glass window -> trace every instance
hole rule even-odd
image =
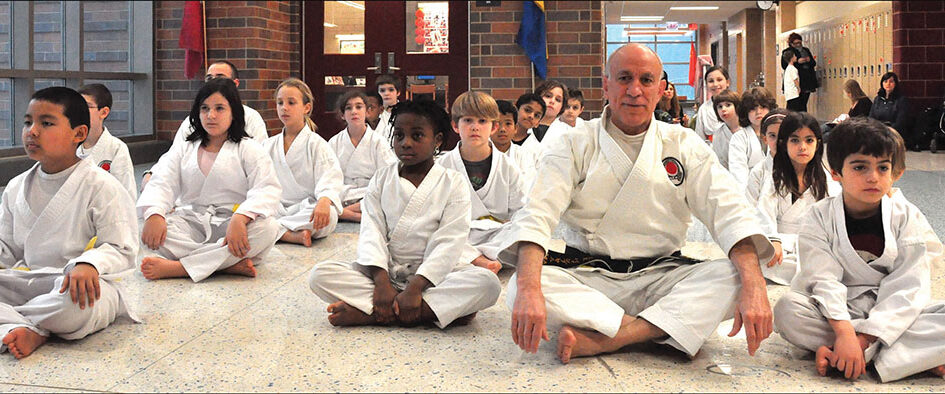
[[[679,96],[680,100],[691,100],[695,99],[694,89],[691,85],[678,83],[674,83],[677,92],[677,96]]]
[[[40,70],[63,70],[63,24],[63,3],[59,1],[34,1],[33,6],[33,68]]]
[[[627,42],[627,37],[625,33],[625,29],[630,25],[622,24],[607,24],[606,27],[606,38],[607,42]]]
[[[325,91],[324,96],[326,107],[329,111],[333,111],[337,110],[339,100],[344,94],[350,90],[358,90],[363,91],[366,86],[366,76],[345,76],[337,75],[335,76],[325,76]]]
[[[8,69],[12,67],[11,47],[11,3],[8,1],[0,1],[0,68],[4,69]]]
[[[364,21],[364,1],[325,1],[324,6],[324,54],[365,54]]]
[[[406,90],[405,97],[409,100],[415,100],[422,99],[431,100],[444,108],[448,111],[451,101],[448,95],[449,80],[448,76],[440,75],[409,75],[406,79]]]
[[[14,145],[13,125],[12,102],[12,80],[8,78],[2,78],[0,81],[0,146],[10,146]]]
[[[686,43],[663,44],[661,43],[657,48],[657,53],[663,63],[683,62],[688,63],[690,59],[690,45],[687,41]]]
[[[417,1],[406,1],[406,48],[408,54],[449,53],[449,3],[444,1],[435,2]]]
[[[640,33],[638,34],[629,34],[629,41],[642,44],[654,50],[662,61],[670,81],[675,84],[678,96],[684,96],[690,100],[694,99],[693,87],[688,85],[689,75],[689,60],[691,44],[695,42],[696,33],[690,30],[685,34],[651,34],[655,30],[665,30],[665,24],[639,24],[635,23],[630,25],[622,24],[606,25],[607,37],[606,49],[608,57],[617,49],[628,41],[628,35],[619,36],[627,31]],[[683,23],[679,23],[679,27],[687,27],[690,25]]]
[[[111,71],[116,72],[129,71],[130,33],[129,24],[130,2],[105,1],[82,1],[83,23],[83,55],[84,71]]]
[[[48,87],[59,86],[65,86],[65,80],[61,79],[34,79],[34,90],[37,91]]]
[[[104,85],[110,92],[112,96],[112,104],[110,108],[110,112],[104,123],[111,135],[118,136],[129,135],[134,134],[132,126],[133,123],[131,107],[132,99],[132,82],[127,80],[85,80],[83,84],[90,84],[99,83]]]

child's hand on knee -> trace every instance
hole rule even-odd
[[[774,256],[767,264],[768,267],[772,267],[777,264],[778,265],[782,263],[783,257],[783,250],[781,242],[777,241],[771,242],[774,247]]]
[[[231,254],[236,257],[245,258],[250,249],[248,238],[247,225],[251,218],[241,214],[234,214],[231,219],[228,225],[226,235],[224,239],[224,245],[227,245]]]
[[[146,221],[142,233],[142,240],[151,250],[156,250],[162,246],[166,240],[167,230],[167,224],[165,219],[163,216],[155,214],[150,216]]]
[[[101,290],[99,280],[99,274],[96,268],[90,264],[86,263],[77,263],[71,271],[64,276],[60,294],[69,289],[73,303],[79,304],[80,309],[84,310],[87,302],[89,308],[93,306],[95,301],[99,299],[101,295]]]
[[[313,229],[317,231],[327,226],[330,221],[330,217],[331,201],[325,197],[321,197],[312,212],[310,219],[313,225]]]
[[[385,324],[389,324],[395,320],[395,314],[393,305],[398,293],[389,282],[382,285],[375,285],[373,297],[373,314],[378,323]]]
[[[398,317],[398,319],[402,324],[409,325],[417,324],[420,319],[420,314],[422,302],[422,294],[420,291],[412,290],[409,288],[397,295],[394,301],[394,312]]]

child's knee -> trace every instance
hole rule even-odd
[[[338,271],[337,262],[331,261],[324,261],[314,265],[309,274],[308,281],[310,289],[314,294],[321,294],[325,292],[327,288],[331,287],[333,282],[332,278]]]
[[[793,334],[798,323],[795,318],[802,314],[806,308],[805,306],[808,302],[807,297],[801,294],[791,291],[783,295],[775,304],[773,310],[773,314],[775,329],[783,337],[791,343]]]

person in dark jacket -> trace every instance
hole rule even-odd
[[[915,139],[911,132],[908,115],[909,111],[909,103],[907,98],[902,95],[898,87],[899,83],[898,75],[893,72],[886,72],[881,79],[881,86],[873,102],[868,117],[876,119],[892,127],[899,132],[904,139],[907,147],[915,146]]]
[[[802,45],[802,37],[796,33],[790,33],[788,40],[789,46],[782,51],[782,59],[781,63],[782,69],[787,68],[788,62],[784,60],[783,52],[794,50],[798,58],[794,64],[798,71],[800,93],[799,100],[803,107],[802,112],[807,112],[807,103],[811,93],[815,92],[819,86],[815,71],[816,61],[810,49]]]

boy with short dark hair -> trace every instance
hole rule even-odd
[[[384,110],[383,101],[380,95],[375,91],[366,91],[366,123],[372,130],[376,130],[379,124],[381,114]]]
[[[872,361],[881,381],[890,382],[927,370],[941,377],[945,372],[945,302],[931,300],[931,264],[941,258],[942,246],[923,214],[902,196],[889,197],[905,149],[890,129],[874,119],[854,118],[840,124],[833,130],[827,155],[833,178],[843,185],[842,195],[825,198],[812,208],[809,223],[799,235],[800,269],[792,282],[792,291],[780,299],[774,309],[775,323],[782,337],[797,346],[816,352],[815,365],[819,374],[825,375],[830,367],[840,370],[848,380],[865,373],[866,364]]]
[[[76,152],[77,156],[110,173],[124,186],[133,200],[137,200],[137,188],[134,176],[133,164],[126,144],[119,139],[111,135],[104,123],[111,112],[112,102],[112,96],[107,87],[102,84],[91,84],[80,87],[78,91],[86,101],[90,115],[90,125],[88,137],[79,147]]]
[[[518,111],[514,105],[510,102],[505,100],[496,100],[499,112],[498,127],[497,131],[493,134],[491,139],[495,148],[499,151],[503,153],[509,158],[519,171],[519,176],[526,194],[534,180],[534,175],[536,159],[529,151],[523,150],[521,146],[512,143],[512,136],[516,133],[516,129],[518,122]]]
[[[0,269],[0,290],[0,352],[8,350],[18,359],[29,355],[53,334],[68,340],[80,339],[105,327],[122,315],[134,318],[118,289],[108,281],[117,275],[133,268],[138,249],[137,226],[132,200],[117,180],[76,155],[77,148],[87,137],[90,123],[88,106],[80,93],[65,87],[50,87],[34,93],[24,117],[23,142],[28,157],[37,161],[32,168],[10,181],[4,191],[0,208]]]
[[[390,125],[391,109],[399,102],[398,98],[403,86],[402,80],[394,75],[386,74],[378,77],[376,81],[376,90],[382,100],[383,110],[379,117],[379,122],[376,131],[385,139],[390,140],[392,132],[392,125]]]
[[[568,89],[567,96],[566,105],[560,117],[560,119],[570,127],[575,127],[579,125],[579,123],[583,123],[583,121],[580,117],[584,110],[585,100],[581,91],[577,89]]]

